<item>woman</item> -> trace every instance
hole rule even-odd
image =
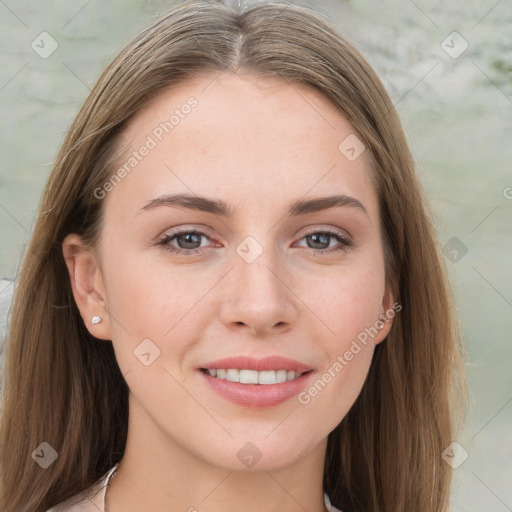
[[[128,44],[102,74],[68,132],[45,189],[35,229],[17,285],[7,350],[0,445],[2,471],[0,508],[5,511],[247,510],[314,511],[446,511],[452,470],[440,456],[455,438],[464,386],[459,339],[443,262],[413,161],[392,102],[369,64],[326,20],[304,8],[273,2],[238,10],[218,2],[189,1],[177,6]]]

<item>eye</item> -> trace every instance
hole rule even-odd
[[[170,252],[182,255],[192,255],[204,252],[204,247],[201,243],[201,238],[210,239],[207,234],[200,230],[183,230],[164,235],[159,241],[157,245]],[[312,230],[300,240],[307,240],[308,244],[313,244],[314,247],[308,247],[308,253],[316,255],[330,253],[346,249],[353,245],[350,239],[339,232],[327,230]],[[329,247],[332,239],[336,240],[339,245],[334,247]]]
[[[314,246],[307,251],[314,255],[330,253],[348,249],[349,247],[353,245],[350,239],[339,232],[327,230],[323,230],[319,231],[312,231],[300,240],[306,240]],[[331,239],[336,239],[340,245],[329,248]]]
[[[158,243],[156,244],[171,252],[185,255],[190,254],[197,254],[203,251],[198,248],[201,247],[201,237],[208,238],[206,234],[197,230],[183,230],[175,233],[165,235]],[[170,243],[175,240],[178,246],[172,245]]]

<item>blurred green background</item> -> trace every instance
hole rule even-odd
[[[453,510],[469,512],[512,512],[512,238],[512,4],[510,0],[456,1],[389,0],[384,2],[323,0],[309,4],[329,18],[374,66],[398,109],[433,209],[436,228],[445,252],[469,358],[468,371],[471,389],[471,410],[459,442],[469,456],[455,471]],[[0,259],[0,302],[1,336],[5,333],[12,287],[34,220],[42,189],[64,135],[95,80],[120,47],[164,10],[169,2],[125,0],[53,1],[1,0],[0,5],[1,62],[0,71],[0,226],[2,237]],[[52,50],[51,44],[59,45],[50,56],[43,54]]]

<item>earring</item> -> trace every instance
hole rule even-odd
[[[102,317],[100,316],[95,316],[93,317],[92,317],[91,321],[93,324],[97,324],[101,322],[102,321]]]

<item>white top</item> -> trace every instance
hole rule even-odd
[[[105,499],[106,489],[117,467],[117,464],[102,477],[101,481],[90,489],[82,492],[55,506],[47,510],[47,512],[105,512]],[[331,512],[342,512],[338,509],[331,505],[329,497],[324,492],[324,499],[327,509]]]

